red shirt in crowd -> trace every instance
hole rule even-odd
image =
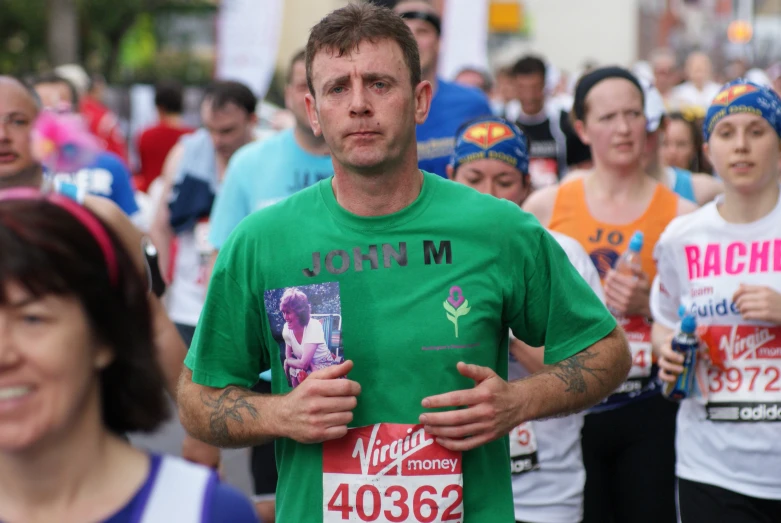
[[[84,96],[81,101],[80,106],[80,110],[88,126],[90,132],[98,138],[100,144],[105,150],[113,153],[119,156],[127,166],[128,164],[128,154],[126,142],[120,127],[117,117],[106,107],[100,102],[88,96]]]
[[[153,181],[161,174],[165,160],[170,151],[183,135],[193,132],[194,129],[187,127],[173,127],[160,123],[143,131],[140,135],[137,142],[140,164],[139,172],[135,176],[136,189],[146,192]]]

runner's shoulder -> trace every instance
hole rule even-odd
[[[702,207],[696,208],[692,211],[675,217],[667,226],[660,237],[659,242],[668,244],[684,240],[692,235],[701,231],[704,225],[706,228],[712,221],[710,218],[715,211],[716,202],[710,202]],[[682,198],[681,201],[691,205],[695,205]]]
[[[523,210],[536,217],[540,224],[545,227],[549,225],[553,212],[553,208],[557,198],[559,189],[559,185],[553,185],[534,191],[526,200],[523,205]]]
[[[320,194],[322,183],[331,183],[330,177],[297,192],[278,202],[258,210],[249,215],[237,226],[236,231],[232,236],[252,236],[277,231],[280,223],[294,224],[298,227],[305,226],[308,220],[316,219],[318,213],[328,213],[327,209],[323,203]]]
[[[472,104],[478,106],[482,109],[486,106],[490,107],[487,96],[482,91],[474,87],[461,85],[453,82],[439,80],[439,91],[449,103],[452,101],[456,101],[460,103]]]
[[[436,184],[435,188],[436,192],[435,197],[437,204],[444,208],[443,212],[451,213],[454,219],[462,218],[472,228],[484,227],[489,231],[494,231],[511,234],[527,231],[529,227],[539,227],[537,220],[530,214],[524,211],[515,203],[486,194],[481,193],[465,185],[447,180],[426,172],[427,181]]]
[[[267,159],[269,155],[274,154],[277,147],[278,147],[290,138],[289,137],[293,133],[292,129],[287,129],[274,134],[263,139],[253,141],[243,146],[236,151],[232,157],[229,166],[241,164],[242,165],[251,164],[254,169],[261,168],[263,160]]]

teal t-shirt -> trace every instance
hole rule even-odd
[[[558,244],[533,217],[512,204],[425,172],[421,193],[409,207],[391,215],[366,218],[349,213],[337,203],[329,178],[243,220],[219,253],[193,343],[186,360],[196,383],[212,387],[253,386],[260,372],[271,368],[273,393],[287,393],[311,371],[351,358],[355,364],[349,377],[362,385],[350,432],[343,442],[310,445],[286,439],[277,440],[277,520],[304,523],[328,521],[451,521],[470,523],[514,521],[508,443],[505,437],[455,457],[426,437],[417,425],[424,397],[473,387],[475,383],[457,373],[457,361],[489,367],[507,379],[509,330],[531,346],[545,346],[546,364],[565,359],[610,334],[616,322],[573,267]]]
[[[293,129],[288,129],[268,138],[263,141],[246,145],[234,154],[229,163],[224,180],[218,193],[210,215],[209,243],[217,249],[221,248],[234,228],[247,216],[253,212],[277,202],[299,191],[333,175],[333,167],[330,155],[314,155],[301,148],[296,141]]]

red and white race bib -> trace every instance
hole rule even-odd
[[[433,438],[425,433],[422,425],[380,423],[375,425],[351,429],[344,438],[323,443],[323,523],[350,522],[434,523],[463,521],[463,494],[462,455],[438,445]]]
[[[522,474],[540,468],[537,450],[536,436],[533,427],[533,422],[525,422],[512,430],[509,435],[509,440],[511,464],[511,474],[516,475]]]
[[[701,387],[706,398],[708,418],[713,421],[751,422],[764,421],[781,421],[781,327],[767,327],[744,325],[727,326],[709,326],[703,336],[713,360],[718,361],[720,365],[702,366],[699,375],[701,380],[707,384]]]
[[[534,189],[538,189],[554,185],[559,182],[558,173],[558,164],[556,159],[548,158],[531,158],[529,164],[529,170],[530,180]]]
[[[653,360],[653,356],[651,340],[651,323],[645,318],[641,316],[621,317],[619,323],[624,330],[628,339],[632,356],[632,365],[628,379],[646,378],[651,375]]]

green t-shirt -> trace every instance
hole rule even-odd
[[[271,368],[273,393],[290,392],[290,377],[301,380],[310,371],[347,358],[355,362],[349,377],[362,385],[351,427],[359,427],[344,445],[308,445],[285,439],[277,441],[277,516],[279,521],[303,523],[326,521],[459,521],[470,523],[514,521],[508,443],[505,437],[463,454],[457,467],[453,455],[416,431],[423,397],[474,387],[474,382],[457,373],[457,361],[489,367],[507,379],[509,330],[531,346],[545,346],[545,362],[552,365],[582,350],[609,334],[617,326],[609,313],[572,266],[563,250],[535,219],[512,204],[425,172],[421,193],[411,205],[392,215],[366,218],[351,214],[337,204],[329,178],[243,220],[219,253],[196,333],[185,363],[193,372],[193,382],[212,387],[254,386],[260,372]],[[312,312],[309,318],[296,312],[290,322],[280,311],[280,302],[289,299],[287,309],[298,311],[291,286],[305,294]],[[385,467],[383,481],[402,481],[408,490],[378,488],[364,474],[374,474],[394,457],[392,468]],[[284,358],[299,358],[300,368],[283,369]],[[306,346],[316,348],[307,365],[301,356]],[[427,445],[438,448],[412,455]],[[463,492],[463,518],[458,503]],[[438,467],[450,473],[436,476]],[[349,488],[339,482],[352,478]]]

